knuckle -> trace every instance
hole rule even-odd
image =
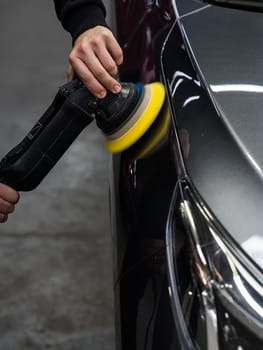
[[[115,64],[107,64],[105,68],[106,68],[107,71],[113,75],[117,73],[117,68]]]
[[[110,31],[106,28],[104,28],[101,32],[102,37],[107,40],[108,39],[112,38],[112,34],[111,31]]]
[[[6,205],[6,213],[10,213],[14,212],[15,206],[13,204],[9,203]]]
[[[121,52],[117,53],[116,58],[116,59],[119,64],[123,62],[123,54],[124,53]]]
[[[12,204],[17,202],[19,198],[19,193],[17,191],[10,187],[5,187],[3,193],[2,191],[2,195],[0,199],[0,207],[4,206],[8,203],[10,203]]]
[[[18,192],[15,191],[11,193],[10,194],[8,201],[10,205],[16,204],[19,200],[20,198],[20,196]]]
[[[85,71],[85,74],[81,75],[81,79],[85,85],[89,85],[91,80],[92,80],[93,76],[91,75],[93,74],[88,71]]]
[[[75,61],[77,57],[76,58],[75,52],[72,51],[69,55],[69,60],[71,64]]]
[[[80,54],[84,54],[86,52],[87,48],[87,46],[85,42],[82,42],[78,44],[77,48],[77,52]]]
[[[1,201],[0,209],[2,214],[4,215],[4,214],[12,212],[14,209],[14,205],[13,205],[9,202],[5,201]]]
[[[97,69],[96,73],[96,77],[100,80],[105,80],[107,75],[105,71],[102,69]]]
[[[101,44],[101,40],[98,38],[94,38],[90,40],[90,43],[93,48],[99,48]]]
[[[14,196],[13,204],[14,202],[14,204],[18,203],[18,202],[20,198],[20,195],[17,191]]]

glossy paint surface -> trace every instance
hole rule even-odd
[[[263,88],[262,69],[263,59],[261,55],[263,48],[263,41],[260,30],[263,26],[263,19],[262,14],[211,7],[193,16],[182,19],[182,26],[188,39],[196,61],[207,85],[211,89],[211,93],[222,117],[239,144],[243,146],[243,150],[248,160],[262,178],[263,156],[261,149],[261,132],[263,125],[261,114],[263,106]],[[242,24],[248,23],[248,28]]]
[[[165,247],[166,220],[175,183],[177,176],[177,172],[173,154],[173,142],[174,138],[170,124],[170,112],[166,103],[157,120],[151,128],[138,143],[122,154],[113,157],[111,184],[111,204],[113,233],[115,266],[116,343],[117,349],[125,350],[146,349],[180,349],[176,335],[169,296],[166,266]],[[173,22],[174,14],[170,1],[149,2],[119,1],[117,9],[123,16],[117,16],[119,20],[118,27],[120,33],[120,40],[124,48],[125,61],[121,69],[121,77],[123,81],[127,80],[147,82],[160,79],[160,52],[165,39]],[[132,26],[126,25],[132,22]]]
[[[263,4],[262,0],[252,0],[254,1],[248,0],[203,0],[206,2],[210,3],[214,5],[232,8],[237,9],[239,9],[256,12],[263,12]]]
[[[193,63],[192,53],[186,49],[187,45],[181,26],[175,24],[166,43],[163,55],[163,67],[165,76],[168,80],[168,85],[178,134],[185,166],[179,174],[179,178],[189,178],[199,192],[205,188],[208,192],[201,194],[202,198],[210,199],[214,197],[213,209],[226,207],[226,213],[229,209],[229,194],[222,199],[221,194],[225,194],[224,185],[229,181],[233,181],[233,193],[237,184],[239,172],[242,176],[241,182],[246,181],[252,186],[261,186],[256,181],[256,177],[224,122],[220,117],[213,100],[207,91],[207,87],[199,70]],[[242,282],[234,289],[236,277],[231,276],[231,268],[228,278],[222,276],[218,279],[221,283],[218,290],[227,295],[230,289],[231,299],[234,303],[234,296],[244,309],[242,316],[231,315],[235,308],[222,314],[225,306],[219,306],[222,301],[220,294],[216,290],[216,284],[210,271],[207,269],[204,256],[200,252],[201,241],[193,240],[192,244],[187,241],[188,232],[179,218],[180,213],[179,202],[173,215],[175,222],[173,229],[173,238],[167,241],[168,247],[174,243],[174,264],[170,270],[171,274],[175,271],[176,275],[173,298],[174,304],[174,319],[180,318],[180,309],[183,314],[176,328],[181,329],[181,335],[186,332],[183,327],[185,321],[194,343],[185,343],[188,338],[184,337],[181,343],[187,348],[191,349],[198,345],[201,349],[226,349],[232,346],[240,346],[249,349],[260,346],[262,337],[260,326],[257,332],[252,335],[256,326],[246,330],[242,324],[249,322],[256,317],[258,326],[261,321],[261,310],[262,300],[260,296],[262,286],[258,285],[255,291],[245,288],[246,281]],[[224,329],[230,329],[234,336],[232,345],[228,345],[228,336]],[[200,225],[194,235],[205,234],[205,226]],[[221,262],[214,270],[222,272],[226,267],[225,262]],[[256,311],[249,306],[245,307],[247,302],[246,298],[252,300]],[[223,176],[220,169],[231,174],[230,178]],[[199,218],[196,212],[191,218],[192,226],[194,218]],[[213,242],[203,243],[203,247],[209,247]],[[224,229],[220,228],[219,235],[222,239]],[[222,179],[220,187],[217,182],[219,175]],[[228,214],[234,219],[233,208]],[[233,246],[233,250],[238,254],[237,247]],[[192,259],[189,255],[189,248],[193,254]],[[217,253],[212,253],[213,262]],[[216,318],[218,322],[217,327],[213,322]],[[238,241],[240,236],[232,235]],[[209,290],[209,280],[213,285]],[[217,298],[216,305],[211,301]],[[203,249],[206,254],[209,249]],[[238,198],[235,194],[233,201]],[[189,271],[187,268],[190,259]],[[217,200],[218,207],[214,205]],[[219,255],[222,260],[224,255]]]
[[[171,33],[164,52],[164,64],[166,77],[169,81],[173,102],[176,112],[176,121],[180,129],[187,130],[189,138],[189,154],[184,158],[188,174],[202,196],[212,211],[227,230],[260,263],[262,252],[249,250],[251,240],[262,242],[262,224],[260,218],[261,209],[263,204],[261,166],[262,159],[261,144],[261,131],[263,127],[262,123],[261,112],[263,105],[261,93],[252,89],[260,89],[261,57],[260,53],[262,42],[256,39],[256,33],[262,22],[261,15],[242,11],[224,9],[217,7],[206,7],[201,11],[183,18]],[[252,25],[242,32],[242,24],[246,19]],[[181,58],[174,61],[170,53],[172,49],[176,50],[176,56]],[[182,33],[183,46],[186,50],[182,50],[178,40]],[[246,65],[251,56],[252,65]]]
[[[260,256],[251,250],[250,238],[261,237],[260,209],[263,205],[262,182],[258,172],[245,153],[230,125],[239,124],[238,113],[227,117],[234,107],[244,111],[244,105],[236,103],[235,97],[243,99],[245,91],[212,91],[213,86],[229,85],[234,76],[242,72],[230,38],[226,50],[223,40],[231,31],[232,20],[241,25],[240,11],[227,10],[231,19],[222,8],[216,8],[197,1],[186,0],[182,1],[145,2],[141,1],[119,1],[119,11],[126,16],[119,21],[119,30],[127,59],[121,69],[121,79],[146,82],[162,79],[166,85],[168,101],[168,114],[164,109],[158,119],[159,126],[149,132],[133,148],[112,158],[111,193],[112,223],[115,252],[115,277],[117,337],[117,349],[194,349],[198,345],[202,350],[235,349],[240,345],[252,349],[260,346],[254,331],[245,327],[254,311],[249,311],[245,317],[225,312],[225,305],[213,285],[210,290],[213,302],[205,295],[208,291],[204,282],[212,283],[213,277],[212,272],[225,267],[226,255],[218,256],[211,271],[201,265],[206,260],[197,260],[200,249],[181,217],[181,205],[184,197],[179,185],[187,180],[200,197],[204,207],[208,209],[211,217],[221,224],[217,238],[225,238],[239,257],[235,241],[243,245],[252,260],[246,257],[253,271],[258,271],[253,259],[260,265]],[[216,275],[223,292],[227,292],[235,274],[230,274],[223,279]],[[241,47],[242,40],[237,40],[238,32],[236,27],[231,37]],[[259,84],[257,74],[252,74],[250,84]],[[247,91],[246,99],[257,100],[257,96]],[[260,301],[252,290],[251,297],[256,303]],[[241,128],[240,139],[245,137],[245,128]],[[205,220],[197,233],[204,232]],[[166,114],[170,115],[170,122],[165,124]],[[236,66],[228,65],[235,58]],[[241,299],[241,292],[234,295]],[[217,326],[212,322],[218,317]],[[245,313],[250,309],[246,304]],[[133,23],[128,29],[127,23]]]
[[[167,119],[161,113],[156,123],[137,145],[125,152],[119,157],[114,157],[113,162],[114,171],[111,188],[112,192],[111,201],[112,213],[113,237],[116,249],[115,254],[115,278],[117,349],[140,349],[144,348],[157,349],[163,348],[172,350],[176,346],[178,346],[168,291],[165,250],[166,219],[167,219],[172,195],[177,175],[173,154],[173,143],[174,135],[170,134],[169,124],[163,129],[163,122]],[[157,131],[161,130],[162,138],[159,138],[159,132],[155,133],[157,125]]]
[[[207,6],[207,4],[200,1],[195,1],[181,0],[178,0],[174,1],[170,1],[173,2],[175,5],[176,11],[179,18],[193,12],[198,11],[198,10]]]
[[[174,16],[174,11],[170,0],[150,1],[145,1],[123,0],[116,3],[117,15],[117,22],[118,38],[123,49],[125,58],[124,63],[120,68],[120,73],[123,81],[139,81],[145,83],[151,82],[159,79],[160,72],[159,67],[160,54],[162,46],[168,31],[173,22]]]

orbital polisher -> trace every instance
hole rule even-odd
[[[138,141],[149,128],[157,117],[163,105],[165,98],[165,92],[164,87],[161,83],[157,82],[146,85],[129,83],[122,83],[121,93],[115,94],[108,91],[107,96],[103,99],[99,99],[92,95],[80,80],[76,79],[59,88],[54,100],[50,106],[22,141],[7,154],[0,162],[0,182],[10,186],[18,191],[30,191],[37,187],[85,127],[94,120],[105,135],[106,140],[105,144],[108,151],[115,153],[124,151]]]

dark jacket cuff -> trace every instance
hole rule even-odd
[[[68,8],[62,12],[61,17],[61,21],[64,28],[69,31],[72,37],[73,43],[81,33],[95,26],[100,25],[108,27],[105,18],[106,13],[104,9],[98,6],[94,5],[90,5],[84,6],[82,3],[82,6],[79,6]]]

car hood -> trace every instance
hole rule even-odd
[[[176,9],[179,16],[180,28],[201,81],[209,93],[210,98],[217,113],[217,117],[222,125],[222,129],[215,130],[218,120],[213,123],[209,119],[203,126],[199,131],[195,120],[193,128],[182,119],[178,121],[179,128],[188,128],[191,149],[190,155],[186,161],[187,172],[202,197],[223,226],[262,267],[263,241],[262,222],[261,218],[263,205],[263,154],[262,150],[263,110],[263,15],[255,13],[212,6],[197,6],[195,1],[185,1],[183,6],[180,0]],[[213,136],[213,140],[208,137],[209,132]],[[190,13],[184,10],[189,7]],[[200,121],[203,117],[199,115]],[[223,133],[224,128],[227,134]]]

